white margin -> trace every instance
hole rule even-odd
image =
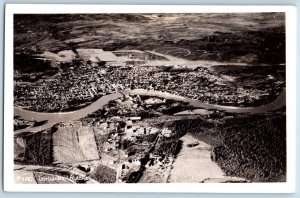
[[[91,5],[69,4],[6,4],[5,15],[5,33],[4,80],[4,190],[18,192],[152,192],[205,193],[295,193],[296,173],[296,6],[211,6],[189,5]],[[175,183],[161,184],[74,184],[69,185],[65,184],[14,184],[13,170],[14,166],[13,155],[13,14],[18,13],[26,13],[30,14],[37,13],[44,14],[49,13],[213,13],[249,12],[286,12],[286,65],[287,114],[287,182],[277,183],[242,183],[210,184],[206,183],[198,184]]]

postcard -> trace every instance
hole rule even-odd
[[[6,4],[5,24],[4,173],[4,186],[6,191],[55,192],[168,192],[253,193],[291,193],[295,191],[296,79],[296,8],[291,6],[236,6],[164,5],[110,5]]]

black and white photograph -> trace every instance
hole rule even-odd
[[[12,48],[13,68],[11,85],[13,96],[9,102],[13,105],[12,117],[13,131],[5,131],[13,135],[10,143],[13,154],[13,173],[10,177],[14,184],[42,184],[84,184],[80,186],[105,184],[114,185],[138,184],[194,184],[200,185],[221,183],[225,186],[234,183],[241,183],[245,185],[255,183],[267,183],[278,184],[287,182],[287,135],[294,132],[287,130],[287,121],[290,117],[286,110],[288,93],[287,74],[288,67],[294,67],[287,64],[287,13],[282,11],[250,12],[246,10],[241,12],[137,12],[61,13],[24,13],[13,13]]]

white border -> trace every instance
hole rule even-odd
[[[5,56],[4,107],[4,191],[31,192],[165,192],[196,193],[200,192],[207,193],[291,193],[295,192],[296,158],[296,7],[292,6],[210,6],[188,5],[107,5],[41,4],[7,4],[5,12]],[[286,80],[287,102],[287,182],[279,183],[253,183],[247,184],[243,183],[211,184],[207,183],[199,184],[138,184],[90,184],[80,185],[52,184],[48,185],[26,184],[14,184],[13,173],[14,162],[13,161],[13,87],[13,14],[18,13],[29,13],[27,14],[39,13],[43,14],[50,13],[214,13],[247,12],[286,12],[286,69],[287,76]]]

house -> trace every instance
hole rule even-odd
[[[142,118],[137,116],[135,117],[129,117],[129,120],[136,121],[140,121],[141,119]]]

